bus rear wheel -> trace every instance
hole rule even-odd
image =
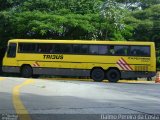
[[[91,78],[96,82],[102,82],[100,81],[104,80],[105,74],[103,69],[99,68],[94,68],[91,72]]]
[[[29,78],[32,77],[33,72],[32,67],[28,66],[30,65],[26,65],[22,67],[21,70],[21,76],[25,78]]]
[[[110,70],[106,72],[106,78],[107,78],[109,82],[116,83],[119,79],[120,81],[120,74],[119,70],[115,69],[110,69]]]

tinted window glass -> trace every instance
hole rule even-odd
[[[23,53],[33,53],[37,51],[37,44],[32,44],[34,43],[30,44],[32,43],[19,43],[19,47],[18,52]]]
[[[87,54],[88,52],[88,45],[82,45],[78,44],[76,45],[77,44],[73,45],[73,52],[72,50],[73,54]]]
[[[72,49],[72,45],[66,44],[54,44],[53,51],[53,53],[57,53],[64,54],[71,53]]]
[[[131,46],[130,51],[130,55],[135,56],[150,56],[150,47],[148,46]]]
[[[51,44],[37,44],[37,52],[40,53],[52,53],[53,49],[53,45]]]
[[[108,46],[100,45],[98,45],[98,50],[99,54],[108,54]]]
[[[53,48],[54,53],[62,53],[63,45],[59,44],[55,44]]]
[[[84,54],[88,54],[88,47],[90,46],[86,45],[81,45],[81,53]]]
[[[114,46],[115,54],[116,55],[125,55],[123,56],[128,55],[129,49],[129,47],[127,46]]]
[[[109,47],[109,54],[111,55],[115,55],[115,48],[114,50],[115,46],[111,45]]]
[[[73,45],[73,53],[76,54],[81,53],[81,45]]]
[[[60,47],[62,47],[61,50],[62,48],[62,53],[65,53],[63,54],[67,53],[71,53],[72,49],[72,45],[67,44],[69,45],[65,44],[64,44]]]
[[[7,56],[8,57],[16,57],[16,48],[17,44],[15,43],[10,43],[8,47]]]
[[[98,45],[90,45],[89,48],[89,54],[98,54]]]

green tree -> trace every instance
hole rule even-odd
[[[154,5],[160,4],[160,0],[141,0],[140,7],[143,9],[149,8]]]
[[[123,4],[124,7],[130,10],[145,9],[150,7],[154,5],[160,4],[160,0],[116,0],[117,2]]]
[[[138,40],[142,40],[155,41],[157,43],[160,38],[160,32],[159,34],[160,28],[160,21],[159,23],[160,19],[160,5],[155,5],[147,9],[134,12],[133,15],[134,18],[137,19],[137,24],[135,28],[135,31],[134,38]]]
[[[10,5],[5,9],[0,13],[1,21],[0,31],[1,35],[0,37],[4,40],[14,38],[39,38],[62,39],[101,39],[105,40],[106,39],[120,40],[128,39],[131,35],[131,27],[124,24],[124,19],[126,11],[114,0],[96,0],[92,1],[88,0],[42,0],[7,0],[6,3]]]
[[[104,36],[103,39],[121,40],[123,40],[126,38],[122,35],[126,34],[127,31],[126,30],[128,29],[126,25],[124,23],[124,19],[126,14],[126,10],[119,5],[121,4],[119,4],[114,0],[106,0],[101,7],[101,18],[103,22],[101,23],[106,23],[103,26],[103,33],[102,35]]]
[[[94,2],[89,0],[79,0],[81,1],[73,0],[69,0],[65,1],[61,0],[26,0],[28,1],[23,1],[19,3],[19,1],[14,2],[12,3],[14,7],[12,7],[9,9],[0,13],[1,18],[1,22],[6,23],[1,25],[1,32],[3,36],[4,34],[6,39],[11,38],[36,38],[69,39],[92,39],[96,28],[97,27],[98,13],[98,7],[100,3],[101,5],[101,0],[94,0]],[[8,35],[5,34],[4,31],[7,31]],[[10,26],[10,28],[6,27],[6,25]]]

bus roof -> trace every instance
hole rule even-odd
[[[154,44],[154,42],[150,42],[142,41],[144,42],[140,41],[142,42],[136,41],[103,41],[87,40],[57,40],[41,39],[11,39],[13,40],[9,40],[9,42],[13,42],[20,43],[18,42],[27,43],[64,43],[68,44],[66,43],[71,44],[111,44],[126,45],[149,45]]]

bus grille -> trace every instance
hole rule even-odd
[[[142,66],[135,66],[135,71],[148,71],[148,66],[144,65]]]

